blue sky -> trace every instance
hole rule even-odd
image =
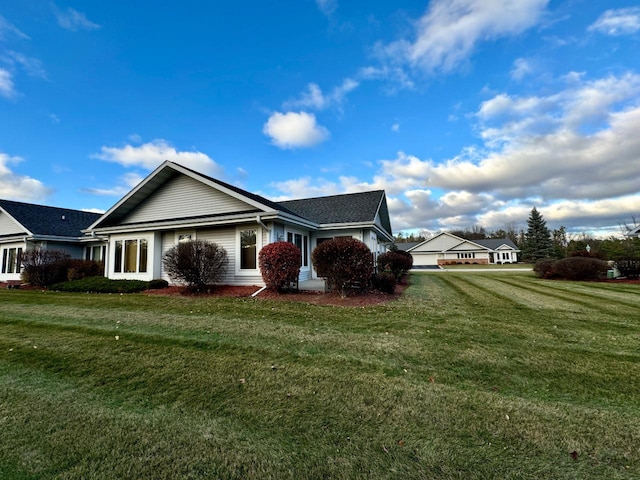
[[[566,226],[571,232],[596,235],[619,234],[619,224],[640,215],[640,3],[625,1],[568,0],[505,0],[357,1],[325,0],[214,2],[187,0],[160,7],[151,1],[0,1],[0,198],[104,212],[166,158],[276,200],[381,189],[387,192],[394,231],[412,229],[432,232],[481,225],[489,229],[523,226],[533,205],[543,213],[550,227]]]

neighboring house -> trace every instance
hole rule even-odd
[[[510,239],[497,239],[467,240],[446,232],[422,242],[414,244],[405,250],[413,256],[414,268],[458,264],[489,264],[516,263],[518,260],[517,256],[520,251]],[[397,247],[402,248],[403,244],[399,243]]]
[[[99,239],[88,237],[81,232],[99,218],[100,214],[12,201],[0,199],[0,281],[13,281],[20,280],[21,266],[19,259],[22,252],[35,248],[64,251],[75,258],[88,258],[98,260],[103,260],[106,244],[101,243]]]
[[[625,235],[631,237],[639,237],[640,239],[640,225],[639,225],[634,228],[628,231]]]
[[[232,285],[264,285],[258,264],[258,254],[263,246],[276,241],[288,241],[299,247],[302,253],[300,281],[318,277],[311,263],[311,252],[322,241],[341,236],[357,238],[368,246],[376,258],[393,240],[385,192],[378,191],[278,202],[274,202],[167,160],[89,227],[85,233],[108,240],[106,275],[112,279],[133,279],[150,280],[156,278],[170,279],[163,267],[162,256],[172,247],[180,242],[196,239],[213,241],[226,249],[229,260],[227,273],[220,283]]]

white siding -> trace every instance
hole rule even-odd
[[[196,239],[200,240],[211,241],[221,246],[226,250],[228,258],[228,264],[227,271],[223,278],[219,281],[219,284],[234,285],[257,285],[262,286],[264,283],[260,275],[254,276],[236,275],[235,267],[236,263],[236,227],[228,228],[196,230]],[[162,237],[162,255],[175,245],[176,233],[174,230],[163,232]],[[172,283],[176,283],[169,278],[163,266],[160,277]],[[263,238],[269,233],[263,230]]]
[[[463,241],[445,234],[444,234],[435,237],[424,244],[411,251],[412,254],[422,252],[439,252],[451,249]]]
[[[134,223],[154,221],[176,218],[193,217],[237,212],[255,210],[255,207],[189,177],[184,175],[180,175],[170,180],[146,199],[125,218],[122,223]]]
[[[24,228],[21,228],[21,226],[7,215],[3,213],[0,213],[0,236],[5,235],[16,234],[25,232]]]

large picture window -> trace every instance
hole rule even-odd
[[[116,240],[114,247],[114,273],[146,273],[148,266],[148,241],[145,239],[127,239],[125,240]]]
[[[103,261],[105,258],[106,246],[102,245],[103,246],[98,245],[94,246],[85,247],[85,260],[93,260],[98,262]]]
[[[17,274],[21,273],[21,265],[20,258],[22,254],[22,248],[17,247],[15,248],[7,248],[3,249],[2,258],[2,270],[1,270],[3,274]]]

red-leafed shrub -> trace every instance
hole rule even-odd
[[[67,280],[79,280],[87,277],[104,276],[104,263],[91,260],[72,259],[68,261],[67,272]]]
[[[534,269],[535,272],[540,278],[574,280],[596,280],[606,275],[608,267],[607,262],[595,258],[576,256],[553,261],[549,259],[540,260],[535,264]]]
[[[297,281],[299,275],[301,260],[301,252],[299,248],[293,244],[289,242],[280,241],[266,245],[260,250],[259,257],[259,265],[263,280],[269,289],[277,291],[283,291],[289,288],[290,284]]]
[[[329,289],[338,292],[343,299],[352,287],[357,287],[363,291],[368,289],[373,271],[373,256],[368,247],[362,242],[356,239],[344,237],[339,237],[323,242],[312,251],[312,262],[319,275],[325,277]]]
[[[599,259],[586,257],[570,257],[556,261],[553,265],[553,273],[555,277],[570,280],[595,280],[605,275],[608,268],[607,262]]]
[[[409,253],[402,251],[398,251],[394,252],[388,252],[381,254],[378,258],[378,270],[381,272],[385,271],[393,274],[397,282],[400,283],[402,279],[409,271],[413,265],[413,257]]]
[[[553,266],[557,259],[547,258],[543,259],[539,259],[534,265],[533,270],[536,275],[541,278],[553,278]]]
[[[396,284],[396,278],[394,274],[390,272],[384,271],[377,274],[373,276],[372,283],[373,288],[380,291],[384,293],[393,294],[395,290]]]

